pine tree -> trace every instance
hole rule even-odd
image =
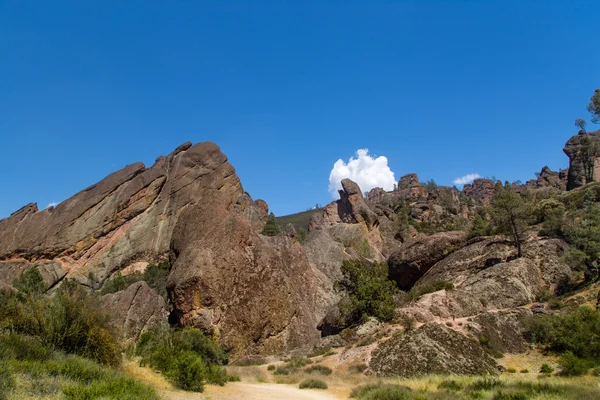
[[[268,217],[267,221],[261,232],[263,234],[269,236],[275,236],[279,234],[280,232],[280,228],[275,216],[273,212],[271,212]]]
[[[500,184],[496,184],[495,193],[491,205],[491,215],[498,232],[512,236],[513,242],[517,250],[517,257],[522,257],[522,250],[521,246],[525,236],[525,232],[533,214],[530,206],[520,195],[515,192],[510,185],[503,186]]]

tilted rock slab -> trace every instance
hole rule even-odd
[[[257,233],[266,220],[268,206],[262,201],[254,201],[243,189],[234,169],[217,145],[210,143],[186,143],[167,156],[158,158],[152,167],[146,169],[142,163],[132,164],[57,205],[42,211],[33,203],[0,221],[0,275],[49,262],[56,264],[57,280],[66,276],[97,289],[116,271],[141,262],[153,263],[169,258],[172,263],[169,289],[175,323],[198,326],[216,335],[228,349],[238,352],[275,352],[315,343],[318,335],[313,314],[315,291],[314,274],[299,245],[283,238],[268,238]]]

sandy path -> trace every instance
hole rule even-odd
[[[294,386],[279,384],[236,382],[230,383],[223,387],[214,386],[210,385],[206,386],[204,393],[196,393],[176,391],[166,391],[162,393],[164,399],[169,400],[265,400],[336,400],[340,399],[326,392],[328,391],[312,390],[301,390]]]

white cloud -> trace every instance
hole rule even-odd
[[[389,167],[387,158],[383,156],[375,158],[371,157],[368,153],[368,149],[360,149],[356,151],[356,158],[351,157],[346,164],[341,158],[335,163],[330,173],[329,180],[329,190],[333,196],[337,198],[339,189],[341,189],[341,180],[348,178],[357,183],[363,192],[368,191],[376,187],[380,187],[388,191],[392,191],[396,181],[393,173]]]
[[[55,207],[58,205],[58,202],[52,202],[48,204],[46,208]]]
[[[472,173],[466,175],[459,178],[454,179],[453,183],[456,185],[463,185],[471,183],[476,179],[480,178],[480,175],[477,173]]]

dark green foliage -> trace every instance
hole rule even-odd
[[[578,252],[575,253],[585,266],[586,274],[586,278],[589,280],[595,279],[598,275],[598,260],[600,257],[600,207],[596,202],[596,192],[592,190],[585,190],[583,209],[579,214],[577,219],[571,225],[566,228],[565,236]]]
[[[580,129],[580,132],[585,132],[586,121],[585,120],[581,118],[577,118],[575,121],[574,125]]]
[[[261,232],[264,235],[271,236],[275,236],[279,234],[281,230],[274,213],[271,212],[268,217],[267,221]]]
[[[313,361],[305,357],[294,356],[286,363],[286,367],[295,369],[304,367],[305,366],[313,363]]]
[[[391,321],[395,316],[395,305],[393,296],[397,291],[395,284],[388,279],[388,272],[387,265],[383,263],[376,263],[372,264],[358,260],[345,260],[341,266],[342,278],[336,284],[336,289],[346,292],[346,297],[338,305],[340,312],[342,325],[347,326],[365,320],[368,316],[372,316],[382,321]]]
[[[205,380],[207,375],[207,367],[202,358],[193,352],[189,351],[179,351],[172,356],[164,373],[178,388],[189,391],[202,392],[204,389]]]
[[[300,389],[319,389],[324,390],[328,389],[328,387],[326,383],[320,380],[314,379],[308,379],[303,381],[302,381],[299,386]]]
[[[469,238],[479,237],[492,235],[491,234],[492,227],[490,223],[485,217],[486,216],[479,213],[475,215],[475,216],[472,222],[471,229],[469,234]]]
[[[107,280],[104,284],[101,290],[102,295],[113,293],[123,290],[135,283],[140,281],[144,281],[160,295],[164,298],[168,297],[166,289],[168,276],[170,271],[170,265],[168,261],[164,261],[157,264],[149,264],[143,273],[134,273],[123,276],[118,270],[109,280]]]
[[[277,367],[274,372],[274,375],[288,375],[292,372],[297,372],[295,371],[297,370],[286,367]]]
[[[89,294],[79,285],[71,281],[65,281],[57,292],[51,297],[44,296],[38,291],[29,291],[27,296],[22,296],[23,292],[13,294],[5,292],[0,295],[3,305],[0,315],[0,327],[18,334],[34,337],[46,347],[89,358],[101,363],[113,365],[119,364],[121,359],[117,333],[108,321],[108,317],[96,298]],[[29,279],[22,279],[21,282],[33,282]]]
[[[555,198],[549,198],[539,202],[536,209],[536,216],[538,221],[542,223],[542,227],[540,231],[540,235],[558,237],[563,235],[563,231],[565,224],[565,216],[566,208],[564,204]]]
[[[570,351],[567,351],[561,355],[558,362],[560,369],[560,374],[566,376],[577,376],[586,374],[595,364],[594,360],[584,359],[580,358],[574,354]]]
[[[269,365],[267,368],[268,371],[274,371],[276,367],[274,366],[276,365]]]
[[[223,350],[209,338],[204,335],[200,330],[193,328],[185,328],[181,330],[163,328],[150,331],[141,335],[136,347],[136,354],[141,356],[141,364],[150,366],[162,372],[180,389],[202,392],[205,382],[221,385],[224,385],[229,379],[226,372],[222,366],[227,362],[227,357]]]
[[[544,363],[541,367],[539,372],[545,374],[550,374],[554,372],[554,369],[550,366],[548,364]]]
[[[20,294],[27,296],[32,295],[39,295],[45,292],[47,286],[44,281],[38,269],[32,268],[22,273],[12,282],[14,288],[18,290]]]
[[[589,368],[600,361],[600,313],[589,307],[583,306],[568,314],[557,314],[533,318],[527,323],[526,332],[528,338],[533,342],[542,344],[548,350],[557,354],[571,353],[565,358],[565,366],[569,369],[577,369],[578,365],[573,357],[591,362]]]
[[[504,186],[497,184],[490,208],[490,213],[497,233],[509,235],[512,239],[517,251],[517,257],[522,257],[522,251],[521,247],[525,237],[525,231],[532,220],[533,212],[530,203],[526,202],[519,194],[515,193],[511,186]]]
[[[590,103],[587,105],[586,109],[590,112],[592,116],[591,117],[592,122],[596,123],[600,123],[600,89],[596,89],[590,99]]]
[[[515,373],[516,373],[516,369],[512,368],[509,368],[505,371],[508,373],[512,373],[510,374]]]
[[[429,192],[431,192],[438,188],[438,186],[434,179],[430,179],[430,180],[424,182],[423,185]]]
[[[309,374],[318,374],[326,376],[331,375],[332,371],[331,369],[325,366],[321,365],[313,365],[313,366],[306,368],[304,371]]]

